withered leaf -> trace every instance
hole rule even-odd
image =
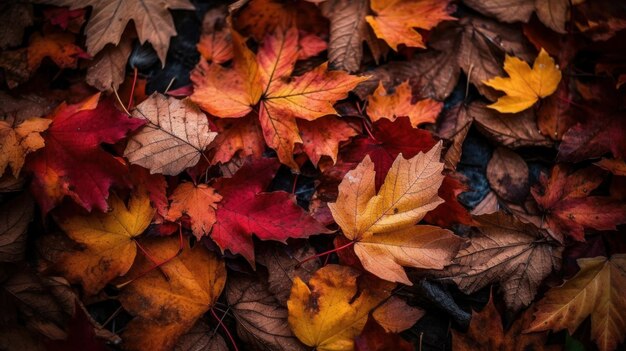
[[[34,200],[26,194],[23,194],[9,202],[6,202],[0,205],[0,262],[16,262],[23,259],[26,247],[27,236],[26,235],[28,226],[33,219],[34,213]]]
[[[548,237],[544,231],[538,229],[532,225],[523,223],[511,216],[500,212],[479,216],[474,219],[480,224],[470,237],[469,246],[460,250],[451,266],[447,267],[442,273],[438,274],[442,279],[454,281],[463,292],[470,294],[490,284],[499,283],[508,307],[516,311],[530,304],[533,300],[539,286],[546,277],[554,270],[560,269],[562,248]]]
[[[487,178],[491,187],[499,196],[508,201],[518,203],[524,200],[529,195],[529,171],[526,162],[516,153],[506,148],[498,147],[494,152],[487,166]]]

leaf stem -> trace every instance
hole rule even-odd
[[[134,76],[130,94],[129,99],[128,105],[127,106],[127,110],[130,110],[132,106],[133,102],[134,93],[138,75],[138,71],[137,67],[134,67]]]
[[[337,252],[352,246],[357,242],[355,241],[350,241],[350,242],[339,247],[314,255],[311,256],[299,262],[296,266],[296,268],[298,268],[303,264],[311,260],[328,255],[332,253]]]
[[[226,326],[223,324],[222,319],[219,318],[215,312],[213,308],[211,308],[210,311],[212,315],[217,321],[227,335],[230,340],[235,351],[239,351],[236,343],[232,335]],[[225,312],[224,317],[226,314]]]

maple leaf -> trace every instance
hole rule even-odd
[[[416,225],[427,212],[437,207],[443,200],[436,195],[444,177],[441,173],[443,166],[439,161],[441,142],[426,153],[420,153],[408,160],[399,155],[387,174],[385,181],[376,196],[374,182],[374,165],[368,156],[353,170],[347,173],[339,188],[339,195],[336,202],[328,204],[335,220],[342,230],[344,236],[353,242],[355,252],[366,270],[386,280],[412,285],[402,266],[441,269],[451,261],[463,240],[445,229],[426,225]]]
[[[303,143],[302,147],[314,166],[317,166],[323,156],[328,156],[333,162],[333,164],[337,162],[337,157],[339,145],[342,141],[346,141],[359,133],[345,121],[334,116],[327,116],[313,121],[299,120],[297,124]]]
[[[228,61],[233,58],[233,50],[232,41],[230,36],[230,32],[227,28],[223,28],[222,30],[209,33],[203,33],[196,47],[202,58],[207,61],[220,64]]]
[[[205,184],[194,185],[193,183],[188,182],[179,185],[170,197],[172,203],[167,214],[166,219],[174,222],[185,214],[189,216],[191,220],[192,231],[195,237],[199,240],[210,232],[211,228],[216,220],[215,209],[217,208],[217,204],[223,197],[216,193],[215,190]]]
[[[43,212],[47,213],[67,196],[89,211],[94,207],[102,211],[107,209],[106,201],[111,184],[127,184],[126,175],[128,171],[126,166],[98,146],[102,143],[114,143],[125,137],[127,133],[140,127],[144,122],[138,119],[128,117],[116,109],[110,99],[98,101],[101,95],[97,94],[82,102],[74,105],[62,104],[52,116],[52,122],[44,135],[45,146],[32,154],[25,167],[34,177],[30,187]]]
[[[553,351],[562,350],[559,346],[554,345],[550,346],[546,345],[547,337],[547,333],[534,333],[528,334],[523,332],[524,327],[532,320],[532,315],[531,310],[527,311],[512,324],[509,329],[505,331],[503,327],[501,318],[491,296],[488,303],[480,312],[472,311],[472,316],[470,326],[466,333],[462,333],[452,329],[452,349],[462,351],[484,350],[495,351],[520,351],[524,350],[549,351]]]
[[[396,87],[393,94],[388,94],[381,82],[373,94],[368,97],[367,113],[371,120],[374,122],[383,118],[394,120],[398,117],[409,117],[411,124],[414,128],[423,123],[434,123],[443,108],[443,103],[430,99],[421,100],[412,104],[412,94],[408,81],[406,81]]]
[[[188,100],[180,100],[155,93],[146,100],[136,107],[133,113],[134,117],[147,121],[147,124],[129,139],[124,155],[130,162],[150,169],[151,173],[161,173],[165,175],[177,175],[186,169],[197,164],[202,154],[217,134],[209,130],[207,117]]]
[[[279,30],[272,35],[266,36],[256,55],[245,45],[245,41],[236,32],[232,32],[235,56],[234,69],[228,69],[216,64],[209,65],[203,61],[194,71],[191,78],[194,84],[194,92],[191,97],[202,109],[215,116],[222,118],[236,118],[246,116],[258,103],[258,116],[266,143],[276,151],[281,162],[295,169],[299,168],[292,157],[295,144],[302,142],[296,122],[296,117],[311,121],[327,115],[337,115],[332,103],[347,97],[349,91],[366,78],[353,76],[341,71],[327,71],[327,64],[323,64],[312,70],[287,82],[283,82],[291,75],[298,56],[298,32],[294,27],[283,32]]]
[[[441,272],[435,272],[435,276],[453,280],[465,294],[471,294],[491,284],[499,283],[504,295],[504,300],[509,308],[516,311],[530,304],[533,300],[542,281],[552,272],[560,270],[562,248],[555,242],[550,240],[546,233],[531,224],[522,223],[514,217],[500,212],[475,217],[478,226],[469,239],[469,245],[459,250],[451,265]]]
[[[39,134],[47,129],[52,121],[48,119],[35,117],[24,120],[0,120],[0,174],[3,174],[7,167],[10,166],[14,177],[18,177],[25,160],[26,155],[43,147],[44,147],[44,139]]]
[[[192,249],[185,240],[182,253],[178,254],[180,247],[177,238],[154,238],[141,243],[157,262],[165,262],[155,269],[154,263],[142,256],[138,260],[128,274],[132,280],[122,291],[119,299],[125,309],[136,317],[128,323],[123,335],[125,347],[131,349],[163,351],[172,349],[179,337],[192,327],[201,315],[208,311],[217,300],[223,290],[226,280],[226,271],[224,261],[201,245],[195,245]]]
[[[287,302],[289,314],[288,322],[293,332],[304,344],[321,351],[342,350],[354,350],[354,337],[360,334],[367,321],[369,313],[390,294],[393,285],[380,287],[374,286],[369,286],[358,293],[357,279],[359,272],[349,267],[336,265],[327,265],[316,271],[307,284],[298,277],[294,279],[289,300]]]
[[[544,174],[540,179],[543,189],[535,187],[530,191],[540,207],[546,214],[545,223],[554,233],[557,239],[562,238],[567,235],[575,240],[584,241],[584,229],[615,230],[617,225],[626,222],[626,204],[610,197],[598,196],[589,196],[589,193],[599,186],[602,180],[597,168],[592,167],[571,173],[566,166],[557,164],[552,170],[549,180]]]
[[[117,45],[120,41],[128,22],[132,20],[141,43],[150,42],[164,66],[170,38],[176,35],[173,20],[167,9],[194,10],[194,6],[187,0],[90,0],[86,1],[66,0],[38,0],[41,2],[58,6],[68,6],[71,10],[92,6],[92,12],[85,31],[87,37],[86,44],[89,53],[94,56],[109,43]]]
[[[449,15],[447,10],[449,2],[448,0],[419,0],[415,1],[409,0],[372,0],[370,5],[375,14],[374,16],[366,16],[366,21],[369,23],[377,37],[386,41],[389,46],[396,51],[398,50],[398,45],[403,44],[410,47],[415,47],[424,48],[425,46],[421,36],[414,28],[430,30],[442,21],[456,19]]]
[[[140,192],[131,196],[128,206],[119,198],[115,194],[109,198],[111,211],[106,213],[95,212],[87,215],[73,214],[63,214],[57,217],[57,222],[66,234],[84,248],[80,251],[66,252],[61,254],[58,265],[71,282],[81,282],[87,294],[95,294],[114,278],[126,274],[135,260],[137,247],[134,239],[143,233],[150,223],[155,213],[145,192]]]
[[[604,257],[586,258],[577,260],[580,270],[576,275],[561,286],[553,288],[535,306],[535,319],[526,331],[531,332],[535,331],[550,330],[556,331],[567,328],[571,335],[587,317],[591,315],[591,339],[595,341],[601,351],[609,351],[617,349],[618,345],[623,342],[626,335],[626,301],[623,296],[623,292],[626,287],[626,255],[620,254],[608,258]]]
[[[497,102],[487,106],[504,113],[511,113],[520,112],[532,106],[539,98],[543,98],[548,96],[555,92],[561,79],[561,73],[558,66],[554,62],[547,52],[542,48],[534,63],[532,68],[525,62],[515,57],[507,55],[505,59],[504,69],[509,76],[508,78],[496,77],[483,82],[484,84],[498,90],[504,91],[506,96],[499,98]]]
[[[412,344],[405,340],[397,334],[392,333],[387,331],[378,324],[373,318],[369,318],[360,335],[356,336],[354,341],[355,345],[354,350],[359,351],[391,350],[400,351],[411,351],[414,349]]]
[[[296,204],[294,195],[283,191],[264,192],[274,176],[279,166],[275,159],[261,159],[244,164],[232,178],[221,178],[216,181],[214,187],[223,198],[217,205],[217,220],[213,227],[211,237],[223,251],[227,249],[236,254],[241,254],[254,267],[254,248],[252,238],[253,234],[261,240],[275,240],[283,242],[288,238],[305,238],[313,234],[328,233],[327,229]]]

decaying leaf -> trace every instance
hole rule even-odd
[[[62,253],[58,265],[70,281],[81,283],[87,293],[94,294],[101,290],[110,280],[127,273],[134,261],[137,249],[134,237],[141,235],[151,222],[155,212],[146,193],[140,192],[131,196],[128,206],[116,195],[111,196],[109,202],[111,212],[105,213],[95,212],[86,216],[78,214],[61,215],[56,221],[69,237],[83,246],[82,251],[68,252]]]
[[[542,300],[537,303],[534,314],[535,318],[527,331],[532,332],[546,330],[558,331],[566,328],[571,335],[587,317],[591,316],[591,337],[602,351],[609,351],[617,349],[618,345],[624,341],[626,328],[626,303],[623,292],[626,287],[626,255],[620,254],[609,258],[603,257],[587,258],[577,260],[581,270],[572,278],[566,281],[562,286],[551,289]]]
[[[203,246],[197,244],[191,249],[188,244],[183,243],[182,254],[179,250],[179,241],[175,238],[153,238],[142,242],[146,250],[152,254],[153,259],[164,263],[156,270],[153,262],[141,255],[127,276],[131,281],[122,291],[119,299],[126,310],[136,316],[127,326],[122,336],[126,348],[130,349],[159,351],[171,349],[182,335],[195,324],[198,318],[212,307],[221,293],[226,281],[226,272],[223,260]],[[144,336],[151,335],[150,339]]]
[[[486,306],[479,312],[473,311],[470,326],[466,333],[462,333],[455,330],[452,331],[452,346],[454,350],[467,351],[479,350],[502,351],[521,351],[525,350],[552,351],[562,350],[559,346],[553,345],[546,345],[547,341],[547,333],[526,333],[522,330],[532,318],[532,314],[530,310],[524,313],[515,322],[509,329],[505,331],[502,325],[502,320],[491,297]]]
[[[132,20],[141,43],[149,42],[152,46],[164,66],[169,43],[171,37],[176,35],[173,21],[168,9],[178,9],[193,10],[194,6],[187,0],[139,0],[135,1],[115,0],[91,0],[87,1],[65,0],[38,0],[38,1],[58,6],[67,6],[71,9],[75,9],[92,6],[92,13],[85,30],[87,38],[86,45],[90,54],[94,56],[110,43],[118,46],[128,22]]]
[[[22,121],[16,120],[0,120],[0,174],[3,174],[6,168],[10,166],[12,170],[13,176],[17,178],[25,161],[25,157],[30,153],[44,147],[45,142],[40,133],[45,131],[52,121],[48,119],[34,117]]]
[[[491,187],[499,196],[508,201],[515,203],[520,203],[529,195],[529,171],[526,162],[517,153],[502,147],[498,147],[494,152],[487,166],[487,178]]]
[[[530,304],[533,300],[539,286],[551,272],[560,270],[562,248],[543,231],[530,224],[523,223],[511,216],[500,212],[496,213],[474,217],[478,224],[476,231],[469,237],[469,246],[459,250],[453,264],[437,275],[454,281],[464,293],[471,294],[489,285],[498,282],[508,307],[512,310],[516,311]]]
[[[140,131],[131,137],[123,155],[132,163],[137,164],[149,169],[152,173],[161,173],[165,175],[177,175],[187,168],[197,164],[202,154],[217,134],[209,130],[207,117],[195,106],[188,100],[180,100],[155,93],[133,110],[133,116],[148,122]]]

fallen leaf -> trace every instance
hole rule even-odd
[[[243,117],[252,111],[254,106],[258,104],[258,116],[266,143],[276,151],[281,162],[293,168],[299,169],[292,156],[295,143],[302,143],[295,117],[311,121],[327,115],[337,115],[332,103],[347,97],[349,91],[366,78],[352,76],[342,71],[327,71],[327,64],[323,64],[289,81],[285,81],[292,73],[298,54],[298,32],[294,27],[284,31],[278,31],[265,38],[258,52],[254,54],[245,44],[242,38],[234,32],[235,58],[234,69],[227,69],[215,64],[208,65],[204,60],[196,67],[191,78],[194,83],[194,92],[191,97],[202,109],[215,116],[222,118],[230,118]]]
[[[227,62],[233,58],[233,46],[230,33],[225,27],[221,30],[217,31],[213,31],[209,33],[203,33],[196,47],[202,58],[207,61],[219,64]]]
[[[359,70],[363,54],[363,42],[365,38],[367,27],[365,17],[368,11],[368,2],[363,0],[331,0],[324,2],[321,6],[322,13],[330,20],[330,38],[328,48],[328,55],[331,68],[336,69],[341,69],[350,72],[355,72]]]
[[[25,255],[27,240],[27,229],[34,216],[34,202],[30,196],[23,194],[10,202],[6,202],[0,205],[0,262],[17,262],[23,260]]]
[[[626,222],[626,204],[610,197],[600,196],[590,196],[589,193],[599,186],[602,181],[597,169],[592,167],[572,172],[564,165],[558,164],[553,168],[549,179],[543,174],[540,180],[542,187],[532,187],[531,193],[545,214],[545,221],[548,227],[557,235],[557,239],[568,236],[575,240],[584,241],[584,230],[592,228],[599,230],[615,230],[617,225]]]
[[[222,250],[228,250],[234,254],[241,254],[251,265],[255,265],[252,234],[262,240],[274,240],[285,242],[287,238],[305,238],[313,234],[328,233],[327,229],[296,204],[294,195],[283,191],[264,192],[273,178],[279,166],[275,159],[261,159],[244,164],[232,178],[220,178],[214,183],[214,187],[223,198],[218,204],[216,212],[217,221],[213,226],[211,237]]]
[[[95,294],[105,286],[111,280],[128,272],[135,259],[137,249],[135,238],[143,233],[150,223],[155,213],[145,192],[140,192],[133,195],[129,201],[128,207],[120,198],[115,195],[111,196],[109,200],[110,212],[104,213],[95,212],[86,216],[76,213],[60,215],[57,219],[57,223],[70,238],[82,245],[83,249],[79,251],[62,253],[58,265],[68,279],[73,282],[80,282],[88,294]]]
[[[349,267],[334,265],[328,265],[316,271],[307,284],[297,277],[294,280],[288,304],[289,317],[288,321],[293,332],[304,344],[320,351],[341,350],[354,350],[354,337],[360,334],[367,321],[369,312],[377,306],[391,292],[384,289],[378,291],[374,285],[358,292],[357,279],[360,273]]]
[[[528,110],[509,116],[488,108],[484,103],[471,103],[466,112],[475,120],[475,125],[485,136],[503,146],[511,148],[516,148],[528,146],[544,146],[548,147],[553,145],[552,141],[539,132],[539,128],[536,121],[536,117],[532,110]]]
[[[626,304],[622,292],[626,286],[626,255],[620,254],[609,258],[601,257],[578,259],[580,270],[576,275],[561,286],[553,288],[535,306],[534,320],[525,332],[568,329],[570,336],[587,317],[591,316],[591,339],[595,341],[601,351],[608,351],[615,350],[624,340],[626,328]]]
[[[396,51],[398,50],[398,45],[403,44],[409,47],[415,47],[424,48],[425,46],[421,36],[414,28],[429,30],[442,21],[456,19],[448,14],[449,1],[427,0],[420,0],[416,1],[402,0],[398,1],[388,0],[372,0],[370,4],[371,8],[375,15],[371,16],[366,16],[366,20],[370,25],[378,38],[385,40],[390,47]]]
[[[386,331],[371,318],[369,318],[360,335],[356,336],[354,341],[355,345],[354,350],[357,351],[393,350],[398,351],[411,351],[414,349],[412,345],[397,334]]]
[[[526,61],[532,60],[534,53],[532,46],[528,43],[523,34],[519,31],[518,27],[502,23],[480,16],[469,15],[459,20],[461,27],[460,43],[451,50],[457,51],[456,59],[458,64],[471,82],[481,94],[491,100],[496,100],[499,96],[497,92],[483,82],[495,76],[502,76],[504,72],[502,68],[502,64],[505,54],[518,57]]]
[[[178,238],[152,238],[141,243],[157,262],[168,261],[160,265],[158,269],[153,269],[155,264],[143,256],[139,257],[127,275],[132,280],[122,291],[119,299],[125,309],[136,317],[130,321],[122,335],[125,348],[133,350],[152,350],[156,351],[172,349],[180,337],[195,324],[199,317],[209,310],[217,300],[223,290],[226,280],[226,271],[224,261],[201,245],[196,245],[192,248],[185,242],[180,255]],[[146,334],[152,337],[146,338]]]
[[[530,107],[541,98],[547,97],[556,91],[558,84],[561,79],[561,73],[559,69],[555,64],[553,59],[542,49],[536,59],[532,68],[525,62],[515,57],[507,55],[504,64],[504,69],[509,76],[508,78],[496,77],[484,82],[488,86],[505,92],[506,96],[499,98],[497,102],[487,106],[502,113],[513,113],[520,112]]]
[[[20,318],[28,328],[37,332],[51,340],[61,340],[66,338],[65,326],[75,312],[77,297],[67,281],[62,278],[41,276],[26,269],[19,269],[2,282],[2,292],[8,294],[9,298],[3,301],[4,318],[9,320]],[[18,316],[12,317],[10,311],[16,311]]]
[[[170,38],[176,35],[173,20],[167,9],[194,10],[194,6],[187,0],[140,0],[136,1],[114,0],[90,0],[86,1],[66,0],[37,0],[41,2],[57,6],[67,6],[72,10],[92,6],[91,16],[85,29],[87,39],[86,44],[89,53],[94,56],[108,44],[118,45],[120,41],[128,22],[132,20],[141,43],[150,42],[164,66]]]
[[[540,20],[547,26],[553,30],[563,34],[567,33],[565,25],[569,18],[569,14],[570,2],[566,0],[537,0],[533,1],[519,0],[489,0],[485,1],[471,0],[466,0],[465,3],[469,6],[483,14],[496,18],[501,21],[510,23],[515,22],[528,22],[533,12],[535,12]]]
[[[486,175],[491,188],[503,199],[514,203],[520,203],[529,195],[529,173],[528,166],[522,157],[510,150],[499,146],[493,153],[491,158],[487,166]]]
[[[226,297],[237,322],[237,334],[250,346],[256,350],[270,349],[280,351],[304,351],[308,348],[300,342],[293,334],[287,322],[288,312],[285,301],[279,301],[269,289],[268,283],[263,275],[258,277],[235,274],[230,276],[226,288]],[[284,291],[286,296],[290,293],[288,289]]]
[[[428,99],[421,100],[412,104],[412,94],[408,81],[406,81],[396,87],[392,94],[388,94],[381,82],[373,94],[368,97],[367,114],[374,123],[382,118],[386,118],[393,121],[398,117],[409,117],[411,124],[414,128],[423,123],[434,123],[443,108],[443,103]]]
[[[130,163],[137,164],[149,169],[153,173],[161,173],[165,175],[177,175],[186,169],[197,164],[202,154],[218,133],[210,132],[207,117],[188,100],[180,100],[155,93],[135,108],[132,115],[140,120],[144,120],[148,123],[130,138],[124,154]]]
[[[217,135],[209,147],[214,151],[211,161],[212,164],[221,163],[223,164],[229,161],[236,155],[242,158],[250,156],[254,159],[260,159],[265,149],[265,144],[261,127],[256,116],[250,115],[242,118],[232,119],[219,119],[215,121],[218,131]]]
[[[406,330],[412,327],[420,318],[424,316],[425,311],[419,308],[413,307],[409,305],[402,299],[396,296],[392,296],[372,313],[372,316],[377,323],[383,328],[386,333],[398,333]]]
[[[454,350],[467,351],[479,350],[500,351],[521,351],[525,350],[548,351],[554,351],[561,350],[560,346],[552,345],[546,345],[547,339],[547,333],[534,333],[528,334],[523,332],[523,329],[532,318],[532,314],[530,310],[522,314],[513,324],[509,329],[505,331],[502,325],[502,321],[491,296],[486,306],[479,312],[473,311],[472,316],[471,323],[466,333],[462,333],[456,330],[452,329],[452,347]]]
[[[0,174],[3,174],[8,167],[11,167],[13,176],[17,178],[24,164],[25,159],[28,154],[44,147],[44,140],[40,133],[44,132],[49,126],[52,120],[36,117],[23,120],[12,120],[10,119],[0,120]]]
[[[337,156],[340,143],[348,140],[359,133],[345,121],[335,116],[326,116],[313,121],[299,120],[297,123],[303,143],[302,147],[314,166],[317,166],[323,156],[329,157],[333,162],[333,164],[337,162]]]
[[[191,220],[192,231],[197,240],[199,240],[210,233],[212,227],[216,220],[216,216],[215,211],[217,207],[217,203],[222,199],[222,196],[216,193],[214,189],[204,184],[195,185],[189,182],[179,184],[170,197],[172,203],[167,214],[166,219],[173,221],[180,219],[184,214],[188,215]]]
[[[594,164],[604,169],[609,171],[615,175],[622,176],[626,176],[626,162],[622,160],[614,159],[610,159],[604,158]]]
[[[93,65],[87,70],[87,74],[85,79],[87,83],[101,91],[113,92],[118,89],[124,80],[126,72],[126,65],[132,49],[133,39],[131,36],[124,36],[116,46],[111,44],[108,45],[95,56]]]
[[[62,104],[52,116],[52,122],[44,136],[45,146],[33,153],[25,167],[33,176],[31,190],[42,209],[44,214],[60,203],[65,196],[69,196],[77,203],[88,210],[95,208],[102,211],[107,209],[106,201],[112,184],[123,185],[128,184],[126,177],[128,170],[126,166],[100,147],[101,143],[114,143],[125,137],[127,133],[140,127],[144,121],[128,117],[116,109],[110,99],[99,101],[99,93],[80,103],[73,105]]]
[[[441,272],[435,272],[435,275],[445,280],[450,279],[456,283],[461,291],[467,294],[472,294],[491,284],[499,283],[506,304],[512,311],[518,311],[532,302],[542,281],[551,273],[560,269],[562,248],[557,242],[551,241],[546,233],[531,224],[522,223],[514,217],[500,212],[475,217],[478,226],[469,238],[469,245],[459,250],[451,265]]]
[[[173,349],[175,351],[230,351],[223,337],[217,333],[208,325],[203,321],[199,319],[190,330],[179,338]]]
[[[8,87],[13,88],[22,83],[28,81],[33,74],[40,66],[45,57],[49,57],[58,67],[65,68],[76,68],[77,63],[79,58],[89,58],[79,46],[75,45],[76,37],[71,33],[62,32],[58,33],[55,32],[44,35],[37,33],[31,35],[29,46],[26,48],[17,49],[12,51],[5,51],[0,54],[0,67],[4,68]]]
[[[441,142],[426,153],[420,153],[407,161],[400,154],[390,169],[377,195],[374,184],[374,165],[368,156],[355,169],[347,173],[339,187],[339,195],[336,202],[328,204],[335,220],[342,230],[345,237],[352,240],[355,252],[366,270],[385,280],[412,285],[402,266],[441,269],[452,260],[463,240],[444,229],[438,227],[415,224],[421,220],[427,212],[437,207],[443,200],[436,195],[444,177],[441,173],[443,166],[439,161],[441,150]]]

